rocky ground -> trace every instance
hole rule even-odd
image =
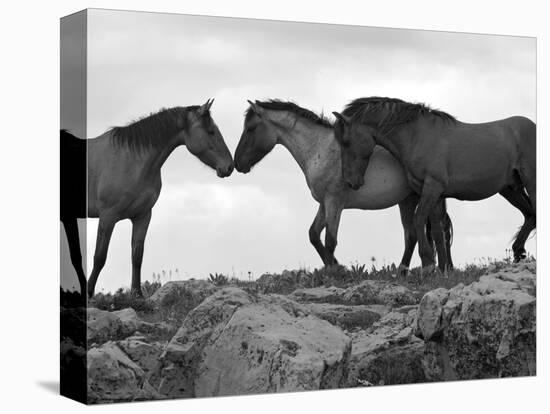
[[[394,280],[365,280],[345,286],[296,287],[287,281],[298,276],[263,277],[267,284],[278,284],[280,293],[266,293],[274,290],[227,285],[219,286],[200,280],[169,282],[156,291],[137,311],[131,308],[112,311],[87,308],[87,340],[88,398],[90,403],[96,403],[186,397],[198,397],[292,391],[530,375],[536,374],[536,262],[489,266],[485,274],[468,284],[459,283],[449,289],[441,287],[425,292]],[[84,344],[75,344],[68,338],[63,338],[62,359],[83,352]],[[61,317],[74,318],[74,310],[64,310]]]

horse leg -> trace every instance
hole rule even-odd
[[[85,299],[87,282],[82,263],[82,257],[79,238],[77,218],[62,218],[61,220],[63,223],[67,237],[69,247],[71,262],[76,272],[80,287],[80,292],[82,297]]]
[[[444,229],[442,224],[444,219],[444,206],[445,200],[441,198],[434,207],[429,215],[429,219],[431,223],[431,230],[433,239],[435,243],[438,259],[439,268],[443,274],[447,274],[447,245],[446,245]]]
[[[444,213],[443,224],[445,236],[446,249],[447,257],[447,267],[449,270],[453,270],[454,266],[451,255],[451,249],[453,237],[453,228],[451,219],[447,212],[446,202],[444,206],[445,211]]]
[[[88,294],[90,298],[93,296],[98,277],[105,263],[109,244],[112,233],[116,220],[106,217],[100,217],[97,234],[96,245],[94,256],[94,264],[88,283]]]
[[[329,198],[331,199],[325,201],[325,220],[326,224],[325,237],[325,256],[326,258],[325,265],[329,265],[338,264],[338,262],[334,256],[334,252],[337,244],[337,236],[340,218],[341,217],[342,207],[336,199]]]
[[[422,270],[431,272],[435,265],[433,249],[428,240],[426,233],[426,222],[433,209],[437,204],[442,193],[443,189],[442,185],[434,179],[430,177],[427,177],[424,183],[419,203],[415,213],[414,221],[419,247],[419,253],[422,263]],[[431,223],[432,227],[435,223]]]
[[[529,232],[536,228],[536,210],[537,206],[536,197],[536,169],[534,166],[537,160],[533,160],[531,164],[519,170],[519,174],[521,181],[525,187],[526,195],[522,191],[522,195],[529,200],[532,216],[533,216],[531,220],[532,222],[533,229],[530,229]],[[527,234],[526,238],[529,236]]]
[[[403,225],[405,246],[404,252],[399,266],[397,272],[398,277],[402,276],[406,277],[408,273],[411,260],[417,241],[417,237],[414,225],[414,217],[415,211],[419,198],[415,193],[411,193],[409,196],[399,203],[399,207],[402,225]]]
[[[309,238],[311,243],[314,247],[318,253],[322,260],[324,265],[326,265],[326,255],[325,248],[321,241],[320,235],[326,224],[325,219],[325,211],[323,203],[320,203],[317,213],[313,222],[309,230]]]
[[[141,283],[141,270],[144,248],[144,243],[151,217],[151,210],[150,210],[142,216],[132,219],[133,228],[132,231],[132,273],[131,294],[142,298]]]
[[[524,222],[517,234],[513,243],[512,247],[514,254],[514,261],[517,262],[526,257],[526,252],[524,246],[527,239],[532,230],[536,227],[536,220],[535,211],[528,197],[524,194],[523,189],[515,190],[510,187],[503,189],[500,193],[507,201],[519,210],[520,210],[524,217]]]

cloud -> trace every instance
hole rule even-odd
[[[288,98],[307,108],[328,113],[343,107],[349,100],[362,96],[382,95],[423,102],[450,113],[467,122],[483,122],[517,114],[535,117],[535,39],[480,35],[221,18],[91,10],[89,22],[88,89],[88,137],[99,135],[110,126],[123,124],[162,107],[197,104],[216,97],[212,113],[232,153],[235,149],[242,131],[246,99]],[[213,271],[241,274],[251,270],[255,275],[301,265],[316,267],[322,264],[308,239],[308,229],[317,209],[302,172],[287,150],[278,145],[249,175],[236,174],[222,181],[184,148],[178,148],[162,167],[163,187],[148,233],[143,266],[143,278],[163,269],[179,268],[183,275],[202,277]],[[455,229],[453,253],[456,263],[467,263],[477,256],[502,256],[523,217],[499,195],[483,202],[448,202]],[[378,212],[344,211],[336,256],[344,263],[369,260],[370,255],[389,262],[399,261],[404,241],[396,207]],[[111,289],[130,284],[130,222],[117,223],[107,262],[98,286]],[[88,230],[89,257],[93,257],[97,222],[93,219]],[[527,243],[532,252],[535,239]],[[419,264],[415,253],[413,264]]]
[[[225,184],[209,184],[187,183],[180,186],[169,185],[164,187],[160,201],[174,211],[173,215],[177,215],[178,220],[197,222],[201,224],[206,223],[216,225],[223,222],[244,217],[248,220],[258,222],[274,220],[285,220],[289,214],[289,207],[284,199],[267,193],[260,188],[248,185],[237,185],[229,186]]]

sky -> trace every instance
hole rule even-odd
[[[521,114],[536,121],[536,42],[529,38],[364,27],[99,10],[88,11],[87,102],[87,138],[96,137],[113,125],[122,125],[163,107],[203,104],[208,98],[216,98],[211,113],[233,154],[242,131],[247,99],[287,99],[314,111],[329,114],[357,97],[378,95],[425,103],[448,112],[464,122],[484,122]],[[279,145],[247,175],[236,173],[223,180],[181,146],[173,153],[162,168],[163,186],[147,235],[142,271],[142,280],[151,280],[152,274],[165,272],[164,280],[180,278],[203,278],[216,271],[243,278],[300,267],[317,268],[323,264],[309,241],[308,230],[317,210],[302,173],[288,150]],[[448,208],[456,234],[452,250],[455,266],[503,256],[523,219],[521,214],[498,195],[480,202],[448,201]],[[383,211],[345,210],[342,215],[336,256],[342,264],[370,263],[374,257],[378,265],[400,261],[403,249],[403,234],[397,206]],[[98,281],[97,290],[111,291],[131,283],[130,247],[131,223],[126,220],[115,225],[107,261]],[[88,272],[91,268],[98,220],[90,219],[87,230]],[[527,250],[535,255],[535,237],[528,241]],[[62,116],[62,127],[71,123],[70,115]],[[416,252],[411,265],[420,265]],[[62,251],[66,247],[62,231]],[[68,277],[66,284],[77,284]]]

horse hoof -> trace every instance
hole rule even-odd
[[[433,272],[432,272],[435,277],[442,278],[446,278],[446,271],[442,271],[439,267],[434,267]]]
[[[400,264],[397,270],[397,277],[401,277],[405,278],[407,277],[409,273],[409,267],[402,264]]]
[[[137,299],[141,299],[143,298],[143,294],[141,290],[142,289],[132,289],[131,294],[132,297]]]
[[[421,267],[421,273],[420,271],[421,277],[432,275],[435,271],[436,267],[435,264],[431,264],[426,266]]]
[[[521,250],[514,253],[514,263],[518,263],[523,260],[527,258],[527,255],[525,250]]]

